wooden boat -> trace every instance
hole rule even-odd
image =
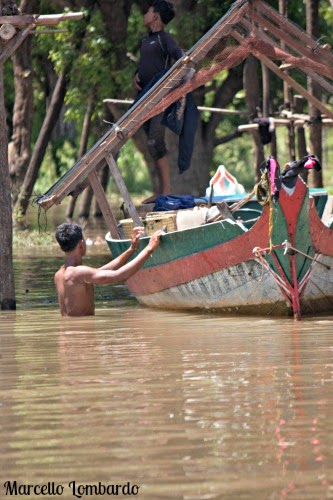
[[[182,230],[171,231],[163,236],[161,245],[141,270],[127,282],[128,288],[142,304],[153,307],[187,309],[200,308],[219,312],[267,315],[293,315],[299,319],[302,314],[333,313],[333,231],[322,223],[315,207],[315,200],[304,182],[297,175],[294,188],[285,190],[288,172],[275,179],[269,168],[270,186],[276,188],[281,179],[281,185],[269,200],[256,222],[245,228],[230,218]],[[98,176],[99,169],[108,165],[135,225],[142,224],[118,170],[114,156],[125,142],[132,136],[145,121],[212,79],[222,71],[240,64],[249,54],[253,54],[306,99],[329,118],[333,120],[333,111],[313,96],[274,63],[275,59],[291,64],[312,76],[317,74],[317,83],[331,93],[333,54],[262,0],[236,0],[227,13],[134,104],[87,153],[44,194],[37,199],[38,207],[45,210],[62,201],[68,195],[77,196],[89,183],[92,187],[110,232],[105,238],[114,257],[129,246],[129,240],[121,239],[119,228],[109,205]],[[254,24],[261,27],[254,39],[252,28]],[[147,242],[147,238],[142,238],[141,249]],[[288,54],[286,47],[293,49]]]
[[[302,315],[333,312],[333,230],[323,224],[316,209],[314,199],[301,177],[297,177],[295,187],[289,192],[282,186],[275,201],[264,206],[262,213],[250,229],[246,230],[232,219],[226,219],[184,230],[168,232],[162,238],[160,246],[137,274],[128,280],[127,287],[140,303],[150,307],[169,309],[200,309],[233,314],[260,315],[292,315],[299,320]],[[129,246],[130,240],[113,239],[108,233],[106,239],[113,256],[117,256]],[[142,239],[141,248],[148,242],[148,237]]]

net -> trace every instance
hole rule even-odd
[[[196,44],[137,102],[121,118],[49,191],[37,199],[37,203],[45,208],[59,202],[70,193],[78,194],[83,187],[86,177],[93,168],[104,165],[108,154],[115,154],[120,148],[140,127],[144,122],[163,111],[187,94],[211,82],[222,72],[239,65],[251,54],[262,60],[277,61],[288,66],[289,72],[294,68],[305,73],[319,75],[318,80],[326,90],[333,90],[333,53],[308,35],[261,0],[237,0],[221,20]],[[192,68],[196,69],[194,75],[186,82],[186,77]]]

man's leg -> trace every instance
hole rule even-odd
[[[170,169],[168,159],[166,155],[161,158],[157,160],[156,161],[156,165],[159,179],[160,183],[160,194],[170,194],[171,190],[170,177]]]
[[[170,170],[165,141],[165,127],[161,124],[162,114],[159,114],[148,121],[150,122],[145,124],[148,138],[148,148],[156,166],[159,183],[159,192],[143,201],[142,203],[153,203],[159,194],[169,194],[171,190],[170,175]]]

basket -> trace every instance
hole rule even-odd
[[[136,205],[135,207],[136,211],[139,216],[140,217],[144,218],[148,212],[152,212],[154,207],[155,203],[148,203],[146,204]],[[130,214],[128,209],[124,202],[123,205],[120,207],[123,213],[123,215],[126,219],[130,217]]]
[[[144,221],[146,231],[148,235],[152,235],[156,231],[159,229],[163,229],[167,232],[177,231],[176,220],[176,212],[171,212],[164,213],[156,212],[148,213]]]
[[[123,234],[123,237],[126,239],[130,239],[134,227],[134,223],[132,219],[130,218],[128,219],[123,219],[119,221],[118,226],[118,227]]]

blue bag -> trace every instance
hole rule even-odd
[[[154,208],[154,212],[159,211],[168,211],[181,209],[192,208],[196,206],[195,200],[194,196],[190,195],[161,195],[156,198]]]

